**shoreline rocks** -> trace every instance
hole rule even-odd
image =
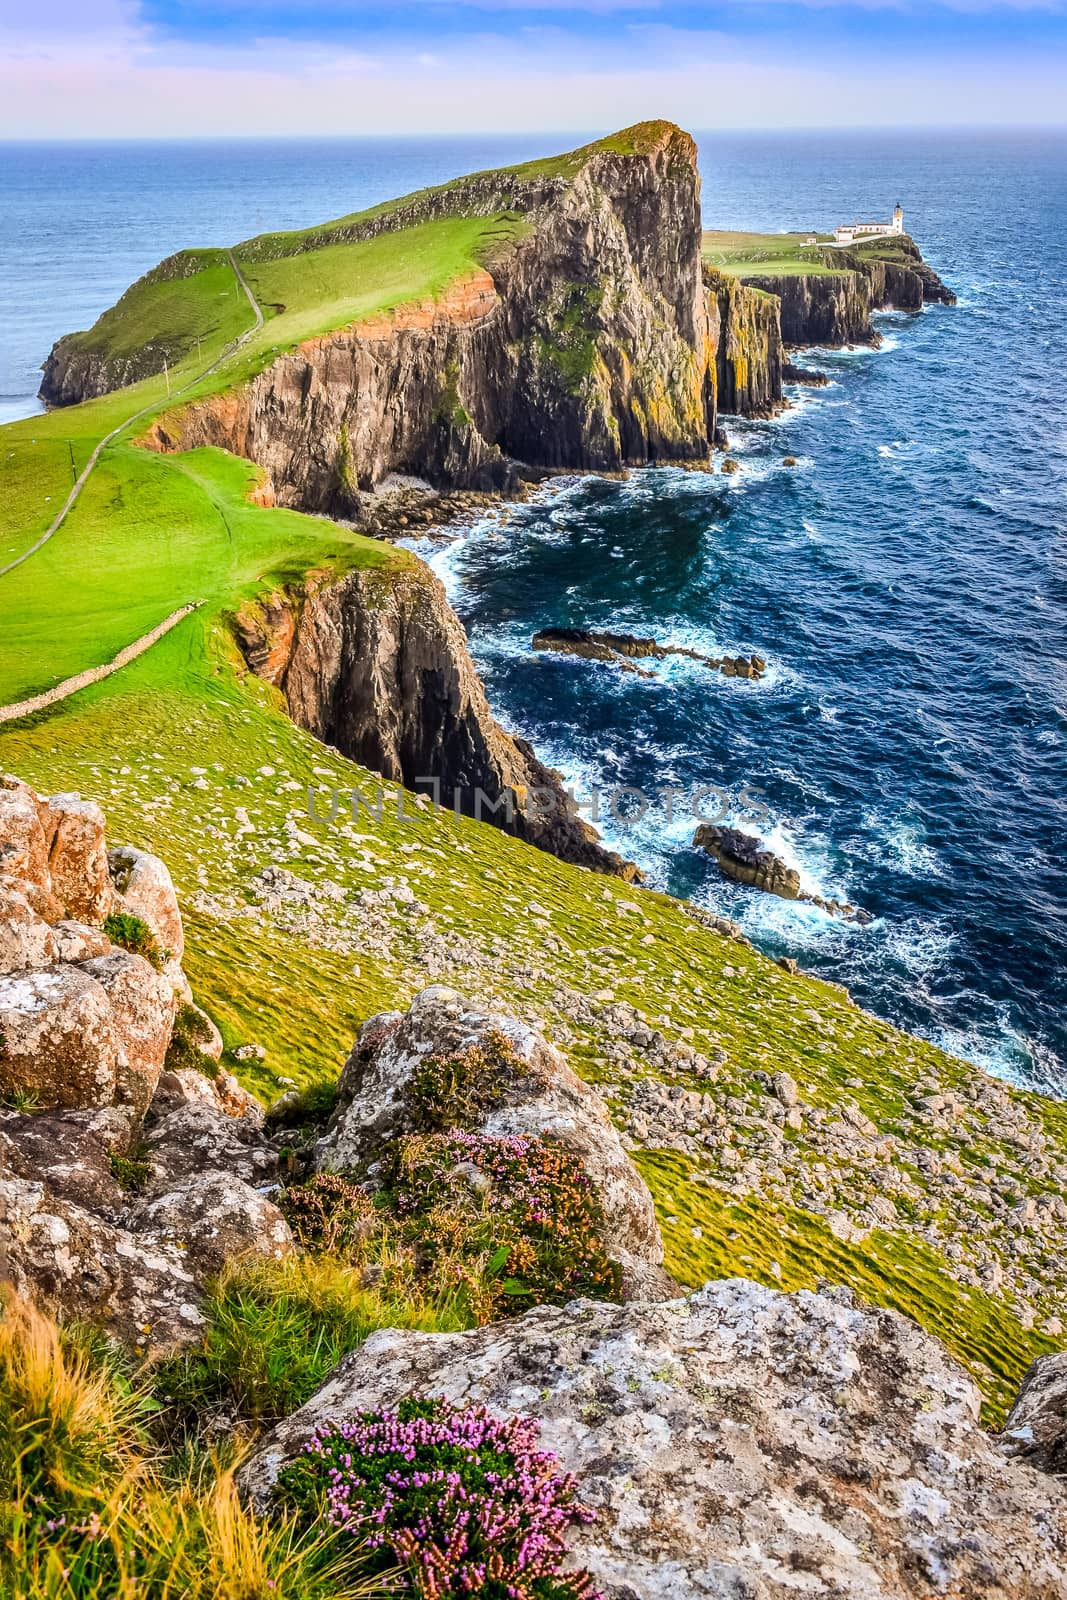
[[[723,875],[737,882],[789,900],[810,904],[837,916],[863,924],[872,920],[869,914],[847,903],[825,898],[802,890],[799,871],[762,845],[759,839],[736,829],[706,823],[699,826],[693,836],[693,846],[703,850],[715,860]]]
[[[566,626],[544,628],[532,637],[532,647],[538,651],[569,654],[612,663],[624,670],[648,677],[654,676],[633,665],[635,659],[664,659],[673,656],[689,659],[726,676],[758,681],[766,673],[767,661],[762,655],[710,657],[688,647],[661,644],[653,638]]]

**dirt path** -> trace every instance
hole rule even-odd
[[[176,625],[204,602],[197,601],[182,606],[145,634],[125,647],[109,662],[82,672],[63,681],[49,690],[19,702],[0,707],[0,723],[15,720],[56,704],[80,690],[106,678],[145,652]]]
[[[159,401],[153,401],[121,422],[98,442],[60,510],[43,534],[22,554],[0,568],[0,577],[19,566],[50,540],[60,527],[75,504],[106,446],[126,429],[159,407]],[[237,280],[249,302],[255,317],[254,325],[229,344],[209,366],[192,377],[169,398],[173,401],[177,399],[194,385],[212,374],[222,363],[244,345],[251,336],[262,328],[264,321],[261,309],[237,264],[231,249],[227,254]]]

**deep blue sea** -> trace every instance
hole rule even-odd
[[[830,387],[791,393],[792,407],[774,422],[726,423],[743,473],[731,478],[652,468],[623,481],[578,480],[480,525],[432,557],[465,621],[496,712],[573,780],[578,791],[719,787],[731,814],[799,866],[810,888],[863,906],[874,918],[866,927],[728,885],[689,845],[694,822],[677,800],[672,821],[659,801],[632,827],[601,818],[602,830],[661,886],[737,918],[760,946],[846,984],[862,1004],[1010,1077],[1067,1094],[1065,819],[1067,815],[1067,410],[1067,136],[939,134],[707,136],[700,139],[707,225],[765,230],[823,226],[904,203],[906,225],[961,300],[957,307],[881,318],[882,350],[808,353]],[[57,334],[87,324],[138,274],[180,245],[229,243],[259,230],[317,221],[470,169],[526,158],[576,141],[532,136],[439,141],[0,147],[0,272],[7,313],[0,323],[0,418],[31,411],[39,363]],[[621,628],[714,652],[761,652],[771,665],[760,685],[727,680],[676,658],[645,679],[593,663],[532,654],[530,635],[555,622]],[[750,797],[768,810],[754,825]]]

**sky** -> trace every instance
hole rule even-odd
[[[608,129],[660,115],[698,129],[1067,124],[1067,0],[716,0],[715,5],[650,0],[167,0],[0,0],[0,139],[360,134]]]

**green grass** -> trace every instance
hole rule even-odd
[[[803,274],[830,275],[834,269],[825,263],[817,247],[806,247],[803,242],[807,233],[762,234],[710,229],[702,234],[702,258],[720,270],[741,278]],[[832,234],[820,234],[816,237],[822,242],[832,243]]]
[[[943,1258],[920,1241],[881,1229],[873,1230],[862,1243],[846,1243],[835,1236],[825,1220],[789,1206],[773,1207],[753,1196],[739,1201],[699,1182],[691,1162],[665,1152],[637,1157],[643,1173],[655,1190],[673,1194],[671,1209],[663,1223],[667,1267],[689,1288],[723,1276],[739,1275],[781,1290],[816,1289],[823,1281],[851,1288],[862,1301],[894,1309],[932,1332],[971,1373],[986,1397],[985,1415],[989,1425],[1000,1425],[1031,1360],[1057,1347],[1055,1341],[1025,1328],[1003,1303],[980,1289],[968,1289],[952,1281]]]
[[[233,339],[247,327],[249,316],[247,300],[224,250],[187,251],[158,267],[131,286],[114,306],[105,311],[89,331],[75,335],[77,347],[118,360],[136,358],[148,347],[158,352],[157,368],[161,371],[164,355],[172,367],[195,351],[198,337],[203,348]]]

